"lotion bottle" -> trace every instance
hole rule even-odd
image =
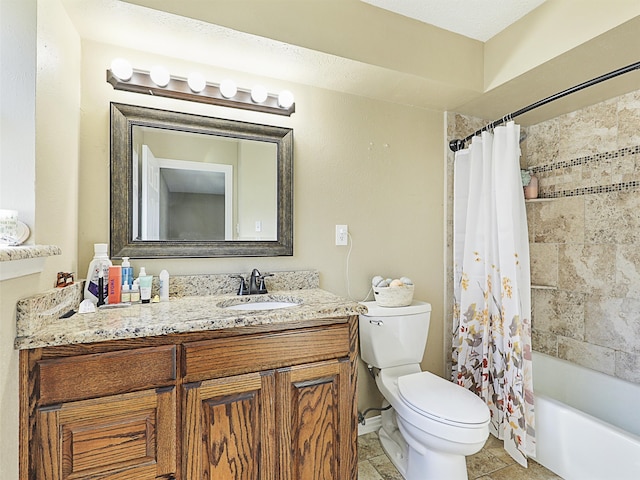
[[[153,276],[149,275],[139,276],[139,281],[140,295],[141,303],[145,304],[146,303],[150,303],[151,297],[152,284]]]
[[[140,267],[139,274],[134,282],[134,286],[137,282],[138,292],[138,296],[137,294],[138,300],[142,303],[149,303],[144,301],[143,300],[143,283],[146,283],[142,279],[147,276],[146,272],[146,268],[144,267]],[[145,288],[145,296],[148,294]],[[149,300],[151,292],[149,288]],[[133,291],[132,294],[133,297]]]
[[[107,298],[108,270],[112,263],[108,257],[108,244],[102,243],[94,244],[94,256],[89,266],[85,284],[84,295],[84,299],[89,299],[95,304],[97,304],[99,296],[98,295],[99,290],[98,281],[99,272],[102,271],[104,280],[103,294],[103,298]]]

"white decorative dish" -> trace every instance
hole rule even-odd
[[[17,225],[17,232],[15,245],[19,245],[23,243],[29,238],[30,234],[30,230],[28,226],[24,223],[18,220]]]

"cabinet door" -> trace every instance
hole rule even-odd
[[[188,480],[212,479],[219,480],[273,480],[275,469],[275,422],[274,395],[275,383],[273,371],[209,380],[184,385],[183,430],[183,479]]]
[[[279,447],[279,480],[345,480],[351,477],[352,452],[350,446],[354,440],[352,422],[352,402],[356,400],[350,396],[350,365],[346,359],[297,366],[277,371],[277,387],[278,397],[276,402],[279,436],[281,443]]]
[[[89,479],[140,479],[171,478],[176,472],[176,460],[175,437],[176,433],[175,386],[162,389],[150,390],[83,401],[72,402],[41,408],[37,410],[36,473],[35,478],[44,480]]]

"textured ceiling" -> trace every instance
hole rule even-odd
[[[362,1],[377,7],[399,14],[481,41],[486,41],[546,1],[545,0],[414,0],[362,0]]]
[[[186,71],[173,73],[186,76],[194,64],[225,69],[237,80],[252,81],[257,75],[270,91],[281,89],[284,81],[418,107],[454,111],[484,118],[497,118],[571,86],[638,60],[636,49],[629,46],[640,44],[640,1],[614,0],[620,8],[603,7],[599,0],[557,0],[546,2],[486,43],[380,8],[360,0],[144,0],[61,0],[81,38],[140,52],[181,59]],[[522,123],[533,124],[638,88],[640,70],[585,91],[521,117]],[[505,35],[512,39],[516,48],[530,45],[515,56],[513,47],[493,56],[507,69],[516,64],[525,66],[514,76],[491,83],[491,88],[485,88],[487,48],[503,45]],[[582,18],[600,11],[599,30],[583,35]],[[569,50],[554,51],[554,39],[576,39]],[[470,4],[489,0],[418,0],[449,5],[459,1]],[[565,25],[574,27],[573,35],[563,35]],[[534,40],[541,40],[541,31],[547,44],[543,49]],[[136,68],[150,69],[143,61]],[[527,0],[503,0],[518,4]]]

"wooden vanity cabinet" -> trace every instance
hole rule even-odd
[[[352,431],[354,397],[350,393],[352,386],[350,356],[351,347],[349,323],[328,326],[254,335],[241,338],[233,337],[184,344],[184,378],[192,383],[184,383],[185,398],[183,444],[187,453],[183,464],[184,478],[214,478],[222,480],[251,479],[277,480],[324,479],[350,479]]]
[[[93,479],[342,480],[357,480],[356,366],[357,344],[357,316],[296,324],[294,329],[285,325],[252,327],[21,351],[21,480]]]

